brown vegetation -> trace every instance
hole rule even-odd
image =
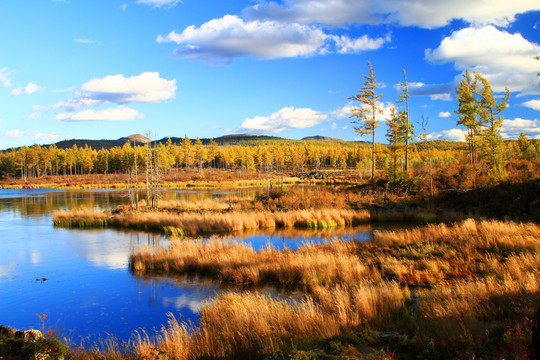
[[[199,328],[194,328],[172,321],[157,339],[139,341],[135,348],[137,357],[159,358],[151,354],[159,353],[172,358],[222,358],[255,357],[277,353],[294,353],[312,357],[317,346],[337,337],[340,344],[348,344],[347,353],[366,356],[365,348],[389,346],[403,354],[415,354],[427,358],[501,358],[511,356],[526,358],[526,349],[530,339],[530,322],[524,317],[531,316],[540,300],[540,255],[540,229],[539,225],[508,222],[466,220],[451,226],[440,224],[412,230],[376,232],[373,242],[364,243],[336,241],[319,245],[308,244],[296,251],[278,251],[269,249],[256,253],[244,245],[219,241],[185,241],[174,245],[170,251],[151,254],[147,251],[134,255],[131,262],[134,269],[149,271],[155,269],[206,275],[241,284],[263,281],[292,282],[307,290],[306,297],[297,301],[286,301],[249,293],[225,294],[203,306]],[[389,332],[396,342],[386,343],[377,335],[377,331]],[[330,356],[323,348],[318,354]]]
[[[230,232],[248,229],[281,228],[294,227],[321,229],[364,223],[369,219],[369,213],[360,211],[324,209],[318,210],[302,210],[286,212],[237,212],[215,213],[173,213],[160,211],[126,212],[113,213],[109,211],[95,211],[88,209],[80,209],[69,212],[59,211],[54,213],[53,221],[56,226],[86,228],[111,226],[116,227],[160,231],[177,236]]]

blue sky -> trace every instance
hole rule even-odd
[[[402,69],[406,68],[411,92],[410,111],[413,124],[423,116],[429,118],[428,131],[431,139],[463,140],[463,130],[456,126],[455,89],[465,69],[475,70],[487,77],[496,92],[509,86],[512,96],[505,112],[502,133],[505,138],[514,138],[523,131],[530,137],[540,138],[540,78],[536,77],[540,63],[532,57],[540,55],[540,2],[529,0],[286,0],[279,1],[207,0],[2,0],[0,6],[0,148],[35,144],[46,144],[70,138],[109,139],[150,131],[157,137],[214,137],[236,133],[265,134],[295,139],[313,135],[324,135],[351,140],[360,139],[349,116],[351,104],[347,98],[357,93],[363,84],[362,74],[368,74],[367,61],[371,62],[382,94],[381,105],[387,111],[398,98],[397,82],[403,81]],[[384,142],[385,125],[376,131],[376,141]]]

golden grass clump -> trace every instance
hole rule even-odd
[[[379,246],[404,246],[413,244],[417,245],[427,242],[438,243],[436,242],[455,243],[461,245],[466,244],[478,247],[486,247],[504,245],[508,245],[520,247],[537,247],[540,236],[540,227],[533,223],[522,223],[495,221],[477,221],[473,219],[468,219],[450,226],[444,224],[430,225],[424,228],[408,230],[376,232],[374,240]]]
[[[375,269],[361,262],[355,254],[359,245],[355,242],[347,242],[335,240],[327,244],[317,245],[308,243],[296,250],[290,250],[280,251],[270,248],[257,252],[249,245],[238,242],[214,238],[207,241],[202,240],[174,241],[170,249],[166,250],[159,250],[153,253],[146,249],[141,250],[130,257],[131,268],[136,272],[146,273],[151,272],[173,272],[183,274],[195,274],[204,275],[218,280],[225,283],[246,284],[273,283],[277,284],[299,286],[314,286],[357,281],[368,275],[372,278],[379,278]]]
[[[263,294],[249,293],[224,293],[204,305],[201,311],[200,324],[198,328],[191,330],[171,318],[168,327],[162,330],[162,335],[154,342],[146,337],[140,338],[134,347],[136,355],[148,358],[157,358],[152,356],[157,353],[176,359],[201,358],[254,358],[277,353],[287,353],[300,344],[308,342],[319,341],[340,334],[343,328],[360,324],[368,325],[389,313],[401,310],[409,295],[408,291],[403,291],[395,284],[386,284],[379,286],[363,283],[351,288],[343,287],[320,290],[319,297],[309,297],[296,301],[280,300]]]
[[[89,208],[78,208],[67,212],[64,210],[58,210],[53,213],[53,222],[55,226],[58,226],[72,228],[86,228],[107,227],[111,216],[110,212],[93,210]]]
[[[508,358],[515,353],[523,354],[530,341],[530,321],[526,318],[535,312],[540,301],[540,255],[538,251],[539,225],[468,220],[450,225],[443,224],[408,230],[378,232],[372,242],[345,241],[337,239],[321,244],[307,243],[295,250],[264,249],[258,252],[242,242],[214,238],[207,240],[173,240],[171,249],[151,251],[145,248],[131,257],[130,264],[136,274],[165,274],[173,272],[188,276],[193,275],[239,285],[254,284],[278,284],[304,290],[302,299],[281,299],[251,292],[225,293],[203,304],[198,328],[172,320],[156,338],[141,337],[132,346],[134,355],[147,359],[170,358],[186,359],[201,358],[258,358],[277,353],[289,355],[297,349],[335,343],[350,335],[354,338],[357,353],[368,347],[393,349],[415,357],[450,359],[457,358]],[[394,340],[384,342],[382,333],[395,335]]]
[[[55,225],[66,227],[102,227],[110,225],[115,227],[161,231],[174,235],[180,236],[229,232],[254,229],[301,227],[305,228],[324,229],[356,225],[367,221],[371,215],[366,211],[357,212],[349,210],[324,209],[314,210],[301,210],[285,212],[240,212],[242,211],[201,213],[185,212],[178,213],[163,211],[132,211],[113,213],[101,211],[95,211],[88,209],[81,209],[70,212],[59,211],[55,213],[53,219]]]

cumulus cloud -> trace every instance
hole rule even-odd
[[[540,10],[540,5],[528,0],[516,0],[510,2],[506,0],[408,0],[402,1],[384,0],[286,0],[280,3],[273,1],[261,1],[254,5],[246,8],[243,13],[246,18],[252,20],[271,20],[309,24],[315,23],[336,26],[345,26],[351,24],[396,23],[403,26],[417,26],[430,29],[445,26],[455,19],[461,19],[472,24],[479,25],[494,24],[500,26],[505,26],[514,21],[516,14],[532,10]]]
[[[355,1],[347,0],[335,0],[331,1],[323,0],[285,0],[282,5],[272,1],[268,2],[263,1],[253,6],[244,9],[243,14],[247,19],[256,20],[274,20],[284,22],[290,22],[305,24],[317,23],[338,26],[355,23],[360,23],[369,24],[383,21],[385,18],[377,13],[378,6],[376,1],[366,0]]]
[[[336,42],[337,51],[342,54],[355,53],[367,50],[375,50],[381,48],[384,44],[390,38],[381,38],[373,39],[364,34],[361,38],[352,39],[347,36],[333,36],[332,39]]]
[[[29,95],[34,93],[40,90],[40,87],[35,84],[31,82],[24,87],[20,87],[16,88],[11,91],[11,94],[16,96],[23,95]]]
[[[536,81],[537,62],[534,58],[540,51],[540,46],[523,38],[521,34],[511,34],[489,25],[482,27],[469,27],[453,32],[450,36],[445,38],[436,49],[427,49],[425,53],[426,59],[433,63],[444,63],[453,62],[456,69],[463,71],[467,69],[479,72],[490,82],[495,91],[503,91],[506,85],[511,91],[536,91],[537,86]]]
[[[137,0],[137,3],[140,4],[148,5],[157,8],[170,8],[175,6],[179,3],[181,3],[181,0]],[[125,6],[125,3],[124,5],[121,6]]]
[[[62,113],[56,115],[55,119],[59,121],[86,121],[131,120],[144,117],[144,115],[124,105],[128,103],[155,103],[174,98],[177,87],[176,80],[168,80],[160,77],[158,73],[146,72],[136,76],[126,77],[122,75],[112,75],[101,78],[92,79],[81,86],[70,90],[75,93],[73,97],[59,102],[48,109],[53,110],[62,109]],[[92,109],[112,103],[120,106],[97,111]]]
[[[58,114],[55,118],[55,120],[60,121],[121,121],[132,120],[145,117],[144,115],[139,113],[138,111],[128,107],[123,106],[119,106],[115,108],[110,108],[102,110],[97,111],[90,109],[74,113],[64,113]]]
[[[90,98],[77,97],[73,98],[70,98],[66,100],[61,101],[52,106],[53,109],[61,108],[69,112],[75,111],[79,109],[98,106],[104,103],[104,101]]]
[[[446,118],[451,117],[451,113],[449,112],[439,112],[438,116],[441,118]]]
[[[328,115],[332,118],[337,119],[350,118],[353,110],[358,104],[349,103],[342,107],[340,107],[329,112],[328,111]],[[376,105],[380,110],[375,116],[377,121],[386,121],[386,119],[390,118],[392,108],[396,106],[390,102],[385,103],[377,101]],[[361,108],[369,109],[369,106],[364,104]],[[351,118],[355,121],[358,118]]]
[[[60,140],[65,139],[65,137],[63,137],[57,133],[52,133],[46,134],[42,133],[38,133],[34,135],[33,134],[32,139],[37,142],[56,142]]]
[[[466,137],[465,137],[467,132],[463,129],[453,128],[454,129],[445,130],[438,132],[434,132],[427,135],[427,139],[430,140],[441,140],[462,141],[466,141]]]
[[[10,71],[6,68],[0,68],[0,83],[5,87],[10,87],[11,85],[11,75],[12,71]]]
[[[321,28],[302,24],[271,21],[247,21],[235,15],[227,15],[221,18],[210,20],[199,27],[189,26],[180,33],[173,30],[167,36],[158,35],[156,42],[173,42],[181,46],[173,51],[173,55],[180,58],[222,63],[229,63],[235,58],[249,56],[259,59],[270,59],[303,56],[310,56],[332,52],[347,53],[353,53],[380,48],[387,41],[383,38],[373,39],[366,36],[355,39],[344,36],[327,35]]]
[[[530,108],[535,110],[539,110],[540,112],[540,99],[534,99],[529,101],[528,101],[522,104],[522,105]]]
[[[82,85],[80,89],[90,99],[107,101],[121,104],[131,102],[154,103],[174,98],[177,87],[176,80],[168,80],[160,77],[158,72],[145,72],[139,75],[126,78],[122,75],[110,75],[103,78],[99,78],[93,79]]]
[[[4,134],[5,137],[14,138],[20,138],[24,136],[24,133],[21,131],[17,129],[14,130],[6,131]]]
[[[314,126],[328,119],[328,115],[308,108],[295,108],[291,106],[280,109],[269,116],[258,116],[251,118],[246,118],[241,125],[241,128],[272,133],[277,133],[286,129],[297,128],[305,128]]]
[[[346,105],[335,109],[329,112],[330,117],[334,118],[335,119],[341,119],[350,117],[351,113],[353,107],[351,103]]]
[[[503,119],[501,130],[501,134],[505,139],[512,138],[517,138],[523,131],[528,137],[537,138],[540,134],[540,120],[537,119],[531,120],[519,118],[513,119]]]
[[[287,129],[300,128],[306,128],[311,127],[332,119],[337,120],[351,117],[352,109],[356,106],[350,103],[343,106],[327,112],[321,112],[307,108],[302,108],[286,107],[268,116],[256,116],[252,118],[246,118],[240,127],[240,130],[253,130],[263,133],[277,133]],[[384,121],[391,116],[391,110],[394,105],[389,102],[387,103],[377,102],[377,105],[382,112],[376,114],[377,121]],[[333,122],[330,128],[337,128],[337,123]],[[355,122],[357,118],[351,118],[351,122]],[[345,125],[343,129],[348,128]]]

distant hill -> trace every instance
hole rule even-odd
[[[149,138],[141,134],[134,134],[127,137],[123,137],[119,139],[118,140],[118,141],[122,141],[127,142],[127,141],[134,142],[142,144],[148,143],[150,140]]]
[[[341,142],[347,145],[353,146],[356,144],[368,144],[368,142],[362,141],[346,141],[342,139],[317,135],[313,136],[305,137],[300,140],[293,140],[274,136],[245,134],[232,134],[214,138],[214,141],[219,145],[241,145],[254,146],[272,143],[277,143],[286,142],[293,143],[305,141],[319,141],[330,146],[332,142]],[[76,144],[78,148],[87,146],[97,150],[104,149],[108,150],[114,147],[121,147],[128,141],[137,143],[137,145],[142,145],[150,141],[146,136],[139,134],[134,134],[114,140],[100,139],[102,140],[80,139],[63,140],[54,144],[61,149],[71,148]],[[436,140],[428,142],[438,149],[466,149],[466,143],[453,141],[440,140]],[[182,143],[183,137],[170,137],[172,143],[178,145]],[[168,141],[169,137],[165,137],[154,142],[164,144]],[[201,138],[202,143],[207,146],[210,142],[211,138]],[[427,144],[420,142],[414,144],[420,149],[424,148]],[[48,147],[52,144],[42,146]],[[196,139],[191,139],[192,143]],[[2,150],[7,151],[8,149]]]
[[[344,140],[339,138],[328,137],[324,136],[317,135],[315,136],[310,136],[302,138],[301,140],[312,141],[325,141],[344,142]]]
[[[74,144],[78,147],[83,147],[86,145],[96,150],[103,149],[109,149],[113,147],[122,146],[129,141],[133,143],[135,141],[138,145],[142,145],[150,141],[146,136],[139,134],[134,134],[129,136],[120,138],[115,140],[109,140],[103,139],[99,140],[83,139],[77,139],[65,140],[55,143],[57,147],[62,149],[71,148]],[[238,134],[232,134],[219,137],[213,139],[218,145],[232,145],[243,144],[247,142],[253,142],[273,140],[286,140],[286,139],[278,137],[262,135]],[[156,142],[165,144],[168,140],[170,138],[172,143],[179,145],[184,138],[183,137],[165,137],[156,141]],[[211,138],[202,138],[201,140],[204,145],[209,144]],[[196,139],[190,139],[193,141]]]

